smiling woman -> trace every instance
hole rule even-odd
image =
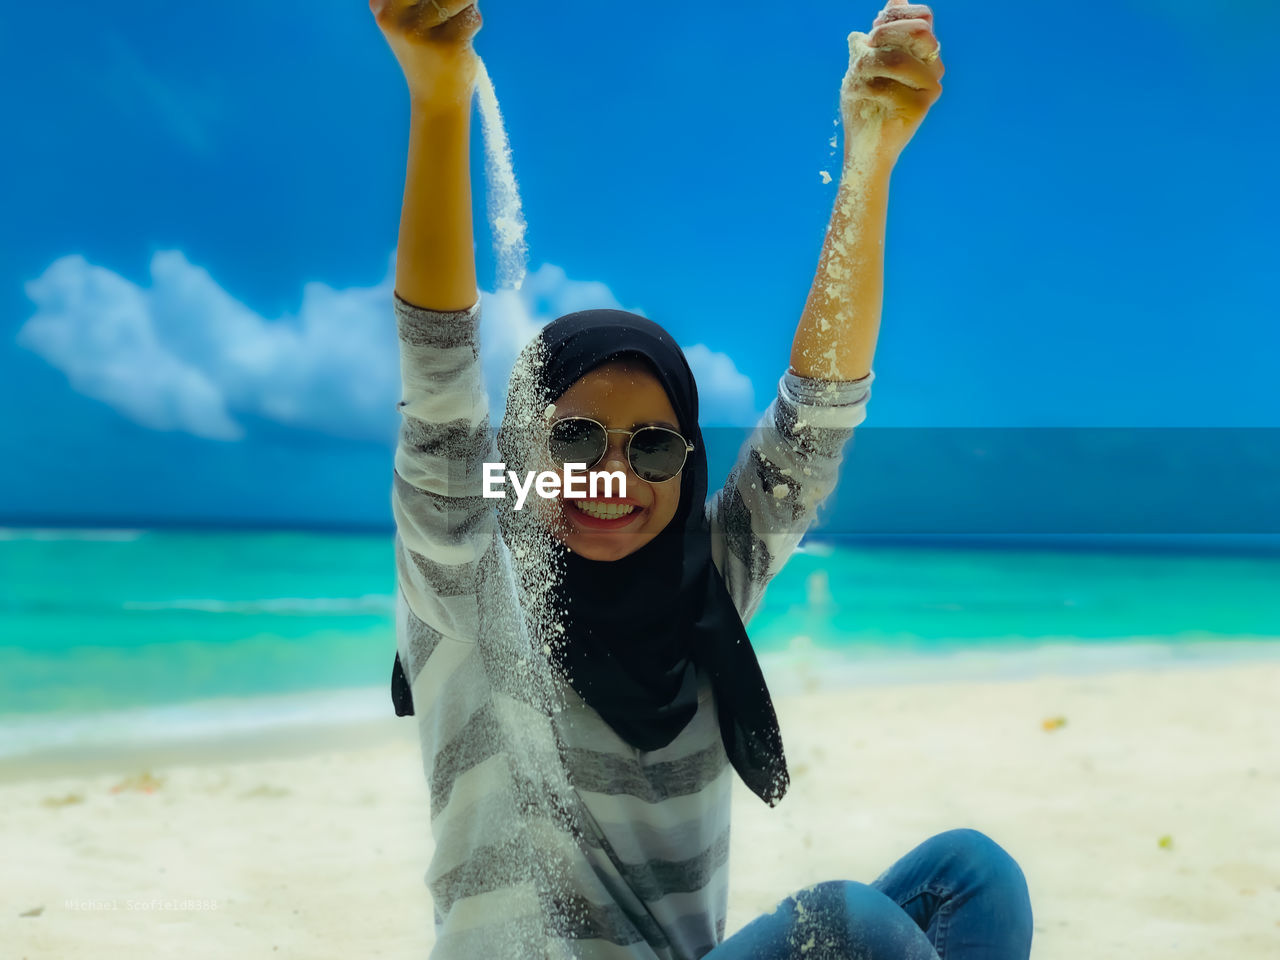
[[[952,831],[929,840],[870,886],[838,880],[809,889],[726,941],[730,796],[734,775],[770,807],[781,801],[791,782],[773,703],[745,628],[767,585],[795,549],[834,485],[846,442],[865,415],[877,331],[888,176],[897,155],[937,95],[941,69],[928,8],[890,2],[866,43],[853,43],[845,94],[859,149],[850,151],[826,244],[776,397],[724,483],[711,496],[696,382],[684,353],[663,326],[630,312],[604,309],[568,313],[541,329],[517,359],[496,444],[503,465],[538,489],[537,511],[486,492],[493,447],[477,342],[480,311],[471,241],[466,88],[475,71],[470,44],[479,16],[421,31],[412,1],[384,6],[378,17],[410,79],[414,110],[395,294],[404,394],[393,489],[398,577],[398,653],[392,687],[398,713],[418,713],[436,849],[427,876],[437,923],[436,957],[631,957],[638,960],[832,958],[860,949],[867,960],[935,960],[949,929],[952,960],[1021,960],[1029,952],[1030,912],[1021,871],[994,842],[972,831]],[[623,476],[627,496],[585,504],[539,466],[564,465],[571,454]],[[927,905],[916,896],[924,888],[939,891]]]

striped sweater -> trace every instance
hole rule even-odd
[[[648,753],[630,747],[566,684],[556,682],[551,701],[539,692],[532,645],[520,602],[510,549],[500,531],[493,499],[482,498],[482,463],[498,461],[478,355],[479,300],[469,311],[439,312],[395,300],[403,388],[391,501],[397,530],[397,648],[412,691],[430,800],[434,852],[425,879],[435,907],[437,960],[564,956],[608,960],[680,960],[701,957],[724,938],[727,906],[730,797],[734,772],[723,749],[710,686],[704,681],[696,716],[670,745]],[[725,485],[706,504],[715,563],[744,622],[754,613],[767,584],[792,552],[835,483],[844,445],[863,418],[871,379],[829,383],[786,373],[759,427],[745,444]]]

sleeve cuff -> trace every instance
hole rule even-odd
[[[784,373],[780,385],[780,390],[786,399],[799,406],[824,407],[845,407],[863,405],[869,400],[871,384],[875,375],[873,371],[858,380],[842,381],[803,377],[788,371]]]
[[[451,311],[439,311],[410,304],[393,291],[393,299],[398,328],[401,340],[408,345],[422,347],[447,348],[466,345],[474,342],[477,336],[481,311],[481,300],[478,293],[476,302],[467,309]]]
[[[398,308],[402,311],[414,316],[425,315],[435,318],[463,318],[473,316],[478,312],[481,302],[481,298],[478,290],[475,302],[468,308],[460,310],[446,311],[441,311],[413,304],[402,298],[397,292],[393,291],[393,297]]]

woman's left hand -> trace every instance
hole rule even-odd
[[[865,149],[873,150],[879,160],[893,164],[940,95],[944,67],[939,55],[940,45],[933,31],[933,14],[928,6],[900,0],[890,0],[875,20],[871,34],[856,32],[849,35],[850,65],[840,92],[845,130],[845,160],[849,161],[851,144],[864,132],[874,137]]]

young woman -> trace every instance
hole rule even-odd
[[[1029,899],[1020,869],[997,844],[975,831],[955,830],[925,841],[870,885],[835,880],[806,889],[725,940],[730,793],[735,775],[770,806],[781,800],[789,781],[776,717],[743,625],[834,486],[844,444],[864,416],[879,321],[888,184],[893,165],[940,91],[942,68],[928,7],[890,0],[870,35],[850,35],[851,65],[841,92],[846,134],[844,173],[818,269],[775,399],[723,487],[710,498],[694,378],[679,347],[659,324],[619,310],[586,311],[560,318],[544,328],[520,359],[495,449],[478,361],[479,302],[473,257],[468,142],[479,12],[461,0],[371,0],[375,16],[405,72],[411,95],[410,148],[397,258],[395,299],[404,386],[393,495],[400,594],[393,692],[398,714],[417,714],[431,799],[434,854],[426,877],[436,910],[436,957],[546,957],[744,960],[799,958],[1026,960],[1032,935]],[[626,495],[538,500],[523,512],[483,495],[483,464],[500,461],[518,472],[579,462],[624,478]],[[553,563],[539,544],[556,544]]]

